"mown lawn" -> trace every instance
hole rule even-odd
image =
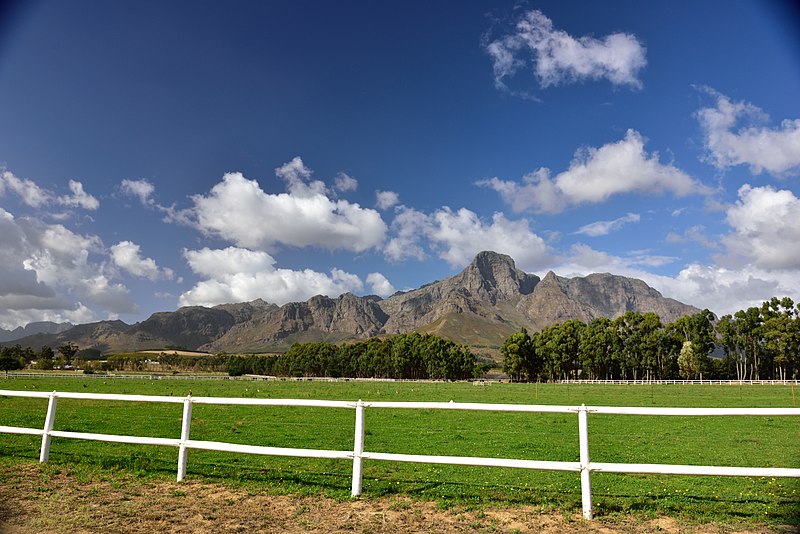
[[[353,400],[434,401],[572,405],[725,407],[793,407],[791,386],[625,386],[493,383],[481,388],[468,383],[317,382],[112,379],[0,379],[0,389],[136,394]],[[800,468],[800,417],[661,417],[593,415],[588,418],[592,460],[597,462],[666,463]],[[477,456],[562,461],[578,461],[577,415],[569,414],[526,414],[450,411],[367,409],[365,449],[369,451],[415,454]],[[595,514],[608,517],[617,514],[667,515],[693,521],[762,524],[800,524],[800,479],[592,474]],[[437,501],[440,507],[521,504],[572,512],[580,509],[580,485],[578,473],[364,461],[364,496],[402,496]],[[280,447],[353,450],[354,410],[341,409],[194,405],[191,438]],[[248,487],[262,491],[349,498],[352,468],[350,461],[254,456],[192,450],[189,454],[188,477]],[[59,399],[55,428],[59,430],[179,438],[183,405]],[[116,468],[145,477],[175,478],[178,451],[172,447],[138,446],[53,438],[50,463],[107,469]],[[0,425],[43,427],[47,400],[0,397]],[[37,462],[40,437],[0,434],[0,462]]]

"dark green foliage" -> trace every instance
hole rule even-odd
[[[77,351],[74,358],[86,361],[93,361],[100,360],[104,359],[102,353],[99,349],[95,348],[88,348]]]
[[[21,369],[26,365],[26,352],[18,345],[11,347],[3,347],[0,351],[0,371],[5,371]]]
[[[283,355],[271,356],[230,356],[227,361],[228,373],[233,376],[249,374],[304,377],[333,377],[455,380],[473,378],[476,372],[476,359],[469,349],[434,335],[413,333],[393,336],[384,339],[372,338],[362,342],[338,346],[323,342],[295,344]]]
[[[598,318],[586,324],[576,320],[554,325],[531,335],[524,329],[507,338],[501,349],[504,359],[504,371],[515,381],[555,380],[580,378],[593,379],[629,379],[636,380],[692,378],[723,379],[788,379],[797,377],[800,372],[800,307],[788,298],[773,298],[762,305],[724,316],[717,321],[709,310],[686,316],[664,326],[655,313],[628,312],[616,319]],[[719,346],[724,349],[725,358],[711,358],[712,353]],[[678,365],[682,348],[684,352],[683,365]]]

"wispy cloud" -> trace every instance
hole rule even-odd
[[[586,235],[593,237],[606,235],[619,229],[626,224],[640,221],[640,214],[630,213],[622,217],[609,221],[598,221],[585,225],[578,229],[575,233]]]
[[[509,80],[532,61],[539,84],[542,88],[589,79],[605,79],[618,86],[643,87],[638,72],[646,66],[646,49],[634,35],[623,33],[610,34],[600,39],[588,36],[574,37],[563,30],[555,28],[552,20],[538,10],[531,10],[524,14],[509,33],[485,44],[485,50],[492,59],[495,85],[499,89],[524,96],[529,94],[526,90],[518,91],[511,89],[508,84]]]
[[[67,195],[58,195],[51,191],[41,187],[31,180],[18,177],[8,170],[0,168],[0,196],[4,195],[6,191],[11,191],[18,195],[24,204],[30,207],[38,209],[50,205],[81,208],[92,211],[99,208],[99,201],[93,196],[85,191],[82,183],[74,180],[69,180],[68,184],[71,194]]]

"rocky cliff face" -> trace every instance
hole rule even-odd
[[[259,300],[248,303],[226,304],[212,308],[194,307],[153,314],[147,321],[130,326],[118,321],[81,325],[59,334],[42,334],[19,341],[34,347],[49,343],[52,347],[70,340],[82,348],[97,347],[105,352],[164,348],[174,346],[217,352],[256,352],[285,350],[294,342],[325,341],[335,342],[410,331],[430,332],[467,345],[497,347],[511,333],[524,326],[532,331],[572,319],[588,322],[597,317],[617,317],[628,311],[655,312],[666,323],[701,310],[662,296],[640,280],[607,274],[593,274],[585,277],[563,278],[550,272],[542,279],[517,269],[511,257],[491,252],[481,252],[460,274],[384,300],[377,297],[358,297],[348,293],[334,299],[322,296],[280,306]]]
[[[146,320],[132,327],[129,333],[143,340],[150,340],[154,341],[162,339],[171,341],[170,345],[188,349],[205,344],[217,339],[223,335],[236,324],[235,316],[223,309],[195,306],[181,308],[175,312],[159,312],[154,314]]]
[[[576,319],[587,322],[599,317],[616,318],[628,311],[653,312],[660,316],[663,323],[671,322],[684,315],[696,313],[698,309],[664,297],[657,291],[640,280],[608,274],[591,274],[586,277],[562,278],[550,271],[535,288],[531,294],[522,298],[517,306],[536,330],[571,319]]]
[[[203,346],[203,350],[232,352],[284,348],[296,341],[300,342],[317,340],[338,341],[346,339],[368,338],[379,334],[388,317],[377,303],[377,297],[359,297],[346,293],[335,299],[324,296],[315,296],[305,302],[289,303],[281,307],[274,306],[236,325],[220,338]]]

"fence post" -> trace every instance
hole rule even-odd
[[[356,405],[355,428],[353,459],[352,490],[351,495],[354,497],[361,495],[362,491],[363,456],[364,447],[365,425],[365,406],[360,398]]]
[[[51,442],[51,431],[53,430],[57,404],[57,394],[54,390],[49,397],[47,412],[43,431],[41,448],[40,453],[40,463],[44,463],[48,462]]]
[[[582,506],[584,519],[592,520],[592,499],[591,492],[589,442],[588,439],[588,409],[583,403],[578,411],[579,429],[579,439],[581,478]]]
[[[179,448],[177,481],[180,482],[184,479],[186,472],[188,460],[188,452],[186,443],[189,439],[192,411],[192,399],[190,393],[184,401],[181,434],[181,439]]]

